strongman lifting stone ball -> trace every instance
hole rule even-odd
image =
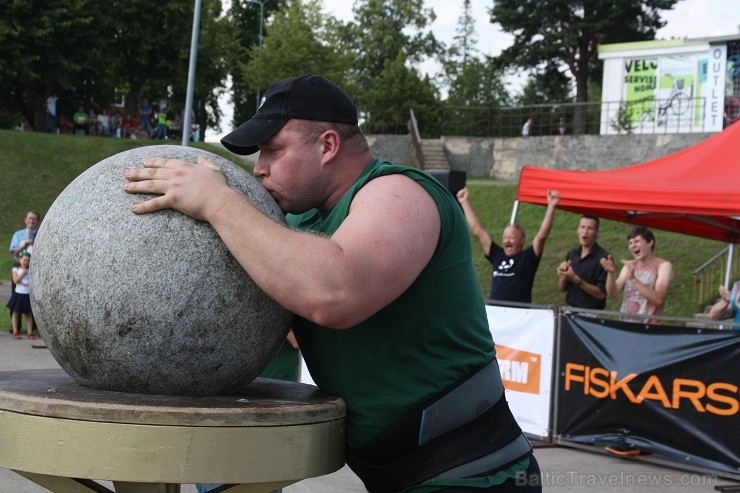
[[[203,150],[177,146],[147,146],[119,153],[94,165],[73,181],[52,204],[39,230],[31,263],[31,300],[40,332],[55,360],[81,385],[97,389],[154,394],[189,395],[216,395],[236,392],[244,388],[266,367],[283,342],[292,322],[292,315],[263,292],[241,268],[210,225],[171,210],[143,215],[132,214],[129,206],[148,197],[123,193],[124,170],[142,166],[147,159],[179,159],[196,164],[199,155],[219,166],[230,184],[275,221],[284,222],[284,216],[272,198],[251,175],[226,159]]]

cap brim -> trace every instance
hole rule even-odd
[[[267,140],[275,134],[287,123],[288,119],[268,119],[252,118],[222,138],[221,142],[225,148],[234,153],[240,155],[249,155],[258,151],[258,145]]]

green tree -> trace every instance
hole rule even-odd
[[[262,93],[270,81],[266,81],[259,91],[250,88],[239,67],[249,62],[253,47],[259,47],[260,4],[247,0],[231,1],[228,17],[231,24],[231,30],[235,38],[235,45],[228,55],[228,63],[231,70],[232,83],[231,94],[234,110],[232,125],[236,126],[249,119],[255,113],[257,92]],[[268,28],[271,16],[284,8],[285,0],[264,0],[263,9],[263,39]]]
[[[169,98],[171,116],[176,116],[183,111],[186,99],[191,41],[194,18],[193,2],[182,0],[161,0],[153,11],[151,3],[140,0],[116,0],[106,5],[114,22],[113,29],[106,35],[114,39],[113,46],[108,55],[114,62],[113,79],[118,90],[125,95],[125,112],[136,116],[139,102],[143,97],[155,102],[161,98]],[[219,121],[218,96],[223,88],[228,71],[225,55],[232,44],[228,22],[221,17],[222,7],[220,0],[202,0],[201,7],[193,104],[195,119],[200,129],[200,138],[204,137],[206,126],[216,127]]]
[[[491,115],[498,108],[509,105],[511,101],[503,82],[503,72],[493,65],[490,58],[481,55],[477,48],[477,34],[474,27],[475,20],[472,15],[470,0],[464,0],[462,13],[459,18],[453,43],[442,58],[442,70],[441,78],[443,86],[447,88],[448,92],[442,119],[443,133],[465,134],[475,136],[490,135],[490,129],[486,122],[490,121]]]
[[[249,92],[260,91],[274,81],[309,73],[316,73],[322,75],[343,87],[347,85],[346,75],[351,61],[349,53],[341,51],[341,47],[329,44],[327,38],[335,27],[333,18],[322,12],[320,0],[305,1],[293,0],[288,2],[284,10],[275,13],[272,22],[266,27],[262,51],[257,45],[253,45],[248,52],[245,63],[239,65],[240,76]]]
[[[448,134],[479,136],[490,136],[493,129],[490,124],[495,118],[500,108],[512,105],[508,91],[502,82],[503,78],[500,70],[492,64],[490,57],[482,59],[470,58],[462,65],[457,66],[452,77],[447,85],[449,93],[445,102],[442,120],[443,133]]]
[[[556,63],[549,62],[542,68],[537,69],[524,86],[521,93],[516,99],[517,104],[522,105],[536,105],[569,102],[572,98],[572,85],[570,79]]]
[[[512,121],[523,122],[532,116],[535,124],[531,131],[531,135],[540,135],[557,134],[562,127],[563,132],[573,127],[573,108],[570,104],[565,108],[558,103],[572,103],[572,87],[570,78],[563,73],[563,68],[552,62],[548,62],[543,68],[539,68],[530,77],[519,95],[515,99],[515,108],[511,110]]]
[[[112,37],[110,32],[111,16],[105,3],[88,0],[69,0],[61,3],[49,0],[5,1],[0,2],[0,83],[0,107],[4,111],[23,118],[37,129],[43,125],[45,99],[55,91],[60,97],[59,112],[72,111],[79,104],[100,100],[112,89],[106,78],[111,65],[110,58],[106,58]]]
[[[620,105],[616,114],[609,123],[611,128],[619,133],[625,132],[627,134],[631,134],[635,127],[633,116],[633,108],[622,102]]]
[[[441,55],[442,47],[428,27],[436,19],[433,10],[424,7],[424,0],[357,0],[353,8],[355,19],[344,26],[341,38],[347,45],[352,57],[352,62],[349,77],[352,83],[348,91],[363,112],[370,117],[366,124],[385,131],[396,133],[407,133],[408,109],[414,109],[421,128],[437,127],[438,115],[430,113],[432,108],[438,108],[438,91],[429,77],[422,77],[414,67],[430,57]]]
[[[113,58],[115,62],[115,79],[118,86],[124,88],[125,96],[125,112],[135,116],[140,98],[147,97],[151,102],[165,95],[168,85],[184,86],[186,81],[182,76],[187,70],[193,18],[193,3],[180,0],[163,0],[158,3],[155,16],[150,3],[143,0],[115,0],[108,5],[115,18],[115,28],[107,35],[114,37]]]
[[[360,100],[359,107],[363,121],[363,130],[367,133],[382,133],[399,134],[408,133],[408,122],[410,118],[410,110],[414,111],[422,137],[438,137],[440,133],[440,107],[438,91],[428,76],[422,77],[416,69],[407,67],[403,54],[399,53],[395,59],[386,61],[383,72],[372,80],[371,88],[361,91],[362,95],[354,98]]]
[[[478,52],[477,45],[478,40],[475,28],[475,20],[472,14],[472,10],[470,0],[463,0],[463,11],[459,18],[453,45],[450,51],[454,58],[458,58],[463,65],[471,58],[476,56]]]
[[[463,0],[463,10],[459,18],[453,43],[451,47],[445,51],[441,58],[442,72],[439,76],[444,86],[450,89],[450,96],[447,103],[466,105],[467,94],[461,94],[461,88],[463,93],[471,93],[463,88],[465,84],[461,84],[466,67],[471,62],[478,63],[477,36],[474,25],[475,21],[472,15],[470,0]],[[451,88],[456,85],[455,91]],[[473,93],[478,93],[474,88]],[[479,85],[476,80],[475,86]]]
[[[654,39],[657,30],[665,25],[659,14],[660,10],[671,9],[678,0],[540,0],[536,2],[522,2],[518,0],[495,0],[489,10],[491,22],[499,24],[503,30],[514,35],[514,43],[500,54],[498,61],[503,66],[517,66],[527,68],[536,68],[548,62],[554,62],[567,66],[575,80],[576,92],[576,102],[582,103],[587,101],[590,78],[600,76],[600,65],[597,55],[598,44]],[[576,112],[574,119],[574,133],[582,133],[585,129],[585,112]]]
[[[0,107],[6,112],[20,115],[39,128],[43,120],[45,98],[55,91],[59,96],[58,115],[70,115],[79,105],[100,110],[119,100],[118,94],[125,95],[125,109],[135,115],[140,97],[147,97],[152,100],[167,96],[184,104],[193,16],[193,2],[182,0],[162,0],[153,8],[151,4],[140,0],[97,2],[90,0],[69,0],[61,3],[41,0],[2,2],[3,15],[0,19],[0,62],[3,75],[0,79]],[[198,73],[195,90],[202,131],[218,119],[216,98],[227,72],[223,55],[230,43],[226,23],[220,18],[221,0],[204,0],[202,6]]]
[[[394,61],[401,55],[410,66],[416,65],[429,57],[435,57],[441,53],[441,46],[428,27],[436,17],[432,9],[424,8],[424,0],[358,0],[353,7],[355,19],[347,25],[347,36],[353,56],[353,77],[363,89],[369,87],[373,79],[380,76],[385,69],[386,63]]]
[[[206,128],[220,128],[221,116],[218,99],[225,91],[226,80],[231,68],[228,62],[228,56],[235,48],[236,43],[228,18],[221,15],[222,7],[220,0],[203,0],[201,8],[201,17],[193,98],[194,123],[198,124],[200,141],[204,140]],[[158,79],[155,94],[160,94],[163,89],[172,87],[171,98],[173,102],[171,108],[179,113],[185,107],[191,38],[189,30],[184,43],[179,48],[178,60],[181,60],[176,70],[169,73],[169,78]]]
[[[465,106],[475,106],[498,107],[508,106],[512,102],[508,91],[502,82],[502,74],[491,62],[489,57],[482,59],[470,58],[455,70],[455,77],[449,81],[449,94],[446,102],[450,105]]]

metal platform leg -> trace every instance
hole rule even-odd
[[[18,474],[43,487],[54,493],[114,493],[104,486],[91,480],[71,478],[14,470]]]
[[[116,493],[180,493],[180,484],[166,483],[149,483],[129,482],[115,481],[113,482]]]

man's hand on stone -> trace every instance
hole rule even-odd
[[[198,158],[198,166],[184,161],[159,159],[144,161],[144,168],[127,169],[125,176],[129,182],[124,185],[124,192],[133,193],[154,194],[156,197],[131,205],[132,213],[143,214],[169,208],[174,209],[200,220],[207,220],[211,211],[220,209],[223,205],[219,201],[226,201],[225,190],[228,186],[224,172],[211,162],[203,158]]]

